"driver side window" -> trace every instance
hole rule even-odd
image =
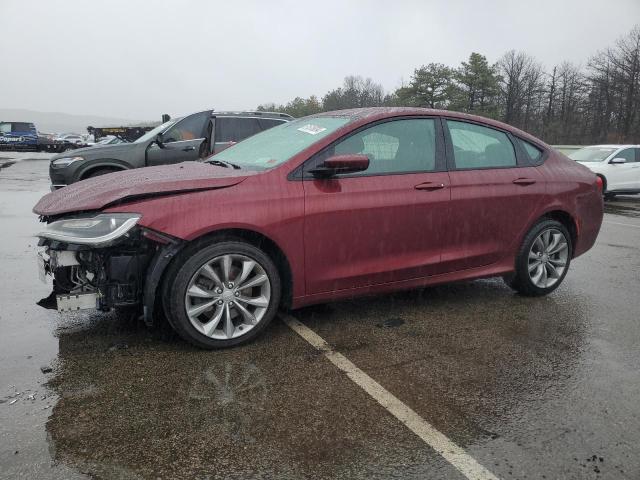
[[[358,154],[366,155],[370,161],[369,168],[364,172],[350,175],[350,176],[387,174],[434,171],[436,166],[436,131],[434,119],[422,118],[418,119],[403,119],[380,123],[360,131],[348,137],[325,151],[317,158],[316,164],[333,155]]]
[[[209,111],[188,116],[178,122],[166,132],[163,135],[163,141],[167,143],[192,140],[204,138],[204,132],[205,124],[210,115]]]
[[[625,163],[629,163],[634,162],[636,161],[635,154],[635,149],[631,148],[627,148],[627,149],[621,151],[614,156],[614,158],[621,158],[625,159]]]

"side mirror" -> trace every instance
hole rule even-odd
[[[360,154],[347,154],[345,155],[335,155],[328,158],[320,165],[310,171],[311,174],[317,177],[326,178],[339,174],[360,172],[368,169],[370,160],[366,155]]]
[[[609,163],[612,164],[622,164],[626,163],[626,159],[619,157],[618,157],[611,159]]]
[[[155,141],[158,145],[160,149],[165,148],[163,141],[162,133],[158,133],[156,137]]]

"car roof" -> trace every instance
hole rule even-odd
[[[221,116],[253,117],[264,118],[284,119],[289,120],[295,118],[285,113],[275,112],[253,111],[212,111],[212,116],[218,117]]]
[[[365,108],[348,109],[332,111],[315,114],[309,117],[323,117],[327,116],[340,117],[349,117],[353,120],[359,120],[365,123],[386,118],[401,116],[427,115],[447,117],[453,119],[457,119],[476,122],[508,131],[522,138],[547,148],[552,148],[541,140],[524,131],[510,125],[486,117],[453,111],[416,107],[369,107]]]

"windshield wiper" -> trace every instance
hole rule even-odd
[[[242,168],[238,165],[230,162],[219,160],[210,160],[206,163],[209,163],[213,165],[219,166],[227,168],[230,166],[235,169],[240,169]]]

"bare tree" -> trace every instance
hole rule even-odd
[[[549,74],[534,57],[522,52],[508,51],[493,66],[479,53],[472,53],[467,61],[456,67],[435,63],[428,63],[415,70],[409,83],[386,95],[382,86],[369,78],[358,76],[346,76],[341,86],[326,93],[320,102],[316,97],[296,98],[285,105],[264,104],[258,108],[283,111],[299,116],[326,110],[385,105],[406,105],[453,109],[501,119],[505,122],[524,129],[552,143],[567,143],[640,142],[640,25],[613,45],[589,58],[586,69],[566,61],[554,67]]]
[[[364,79],[362,76],[346,76],[342,86],[329,92],[324,96],[322,101],[324,110],[332,110],[363,107],[380,106],[384,105],[385,96],[383,87],[369,78]]]

